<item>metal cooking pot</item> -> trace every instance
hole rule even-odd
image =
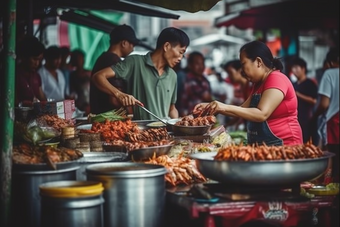
[[[12,214],[11,218],[13,227],[19,227],[23,226],[28,227],[40,227],[41,210],[39,186],[44,183],[63,180],[76,180],[76,172],[79,167],[77,162],[71,162],[69,163],[58,163],[58,170],[53,170],[45,164],[36,164],[26,165],[14,164],[12,170],[12,192],[11,196],[12,202],[11,212]]]
[[[45,171],[54,170],[50,164],[46,163],[27,164],[21,164],[13,163],[13,168],[12,166],[13,171],[21,172],[21,171],[25,172],[29,171],[29,172],[33,171],[34,173],[37,171]],[[74,167],[78,167],[79,168],[78,160],[71,160],[73,161],[58,162],[54,163],[56,170],[60,170],[72,168]]]
[[[89,165],[93,164],[111,162],[115,162],[126,161],[127,157],[127,154],[122,152],[84,152],[84,156],[76,161],[79,163],[80,167],[77,171],[77,180],[80,181],[85,181],[86,179],[86,167]]]
[[[164,216],[166,190],[165,177],[166,170],[164,166],[141,163],[123,162],[105,163],[89,165],[86,169],[87,180],[93,181],[102,182],[104,187],[104,223],[105,227],[157,227],[162,226],[163,214]]]
[[[326,151],[324,156],[319,158],[309,159],[284,160],[268,161],[224,161],[214,160],[214,157],[218,152],[209,152],[207,153],[198,153],[190,155],[190,158],[195,160],[198,170],[206,177],[223,183],[241,185],[276,186],[284,186],[296,184],[300,184],[302,182],[312,180],[322,175],[327,168],[329,159],[335,155]]]
[[[76,181],[68,180],[66,181],[56,181],[45,183],[40,185],[41,209],[41,227],[96,227],[103,227],[103,205],[104,201],[102,194],[104,188],[100,182],[82,181]]]

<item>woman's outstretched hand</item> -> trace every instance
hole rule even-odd
[[[210,115],[214,115],[218,113],[219,107],[219,102],[217,101],[213,101],[209,103],[202,103],[198,104],[194,107],[193,114],[194,117],[205,116]]]

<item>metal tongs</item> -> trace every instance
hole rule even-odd
[[[169,125],[169,123],[163,119],[153,113],[147,109],[143,106],[137,103],[138,106],[145,111],[160,121],[166,125]]]
[[[206,116],[211,115],[210,112],[211,109],[209,108],[204,108],[203,110],[199,110],[199,111],[192,112],[193,117],[195,118],[202,117]]]

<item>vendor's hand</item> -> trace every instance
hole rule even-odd
[[[193,111],[193,115],[204,116],[210,115],[214,115],[218,113],[219,102],[217,101],[212,101],[214,102],[206,103],[201,103],[196,105]]]
[[[215,115],[219,113],[219,106],[220,102],[216,101],[213,101],[211,102],[205,107],[204,112],[206,112],[206,115]]]
[[[119,91],[117,95],[116,96],[116,97],[122,105],[126,107],[127,106],[132,106],[138,104],[142,106],[143,106],[143,104],[133,96]]]
[[[203,112],[203,111],[205,108],[209,103],[200,103],[198,104],[194,107],[194,108],[192,112],[193,116],[196,117],[200,116]]]

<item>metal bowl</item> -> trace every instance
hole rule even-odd
[[[199,126],[185,126],[173,125],[172,127],[175,135],[203,135],[209,132],[211,125]]]
[[[154,154],[157,158],[159,156],[168,154],[173,146],[173,144],[169,144],[167,145],[156,146],[150,147],[142,148],[129,151],[128,154],[128,159],[135,161],[143,161],[148,160],[154,156]]]
[[[206,177],[219,182],[223,183],[239,185],[275,186],[284,186],[288,185],[299,184],[302,182],[312,180],[322,175],[326,171],[329,159],[335,155],[326,151],[323,157],[311,159],[282,160],[272,161],[223,161],[213,160],[217,152],[209,152],[207,153],[198,153],[190,155],[190,158],[195,160],[198,170]]]
[[[33,107],[15,107],[15,120],[23,122],[27,122],[34,118],[34,111]]]
[[[91,130],[92,126],[92,122],[91,124],[83,124],[76,127],[77,130]]]
[[[167,121],[168,124],[171,125],[171,131],[176,135],[203,135],[207,133],[208,133],[212,126],[213,125],[195,126],[189,126],[175,125],[176,122],[180,120],[181,119],[172,119]]]

